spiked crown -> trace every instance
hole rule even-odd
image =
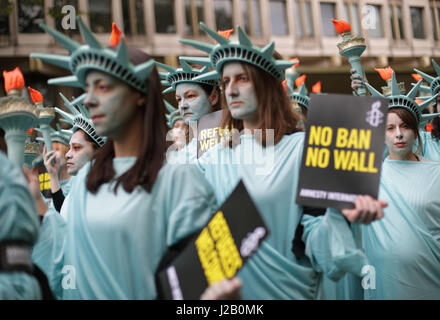
[[[294,90],[290,81],[285,82],[288,93],[291,100],[296,102],[301,106],[302,106],[306,109],[308,109],[308,104],[309,106],[310,99],[307,95],[305,84],[303,83],[300,85],[299,90],[295,91]]]
[[[168,72],[158,72],[162,80],[161,84],[169,87],[163,91],[164,94],[175,90],[178,83],[195,83],[211,85],[212,86],[216,84],[216,82],[211,80],[195,80],[193,79],[204,74],[208,72],[209,68],[206,66],[200,69],[193,68],[181,58],[179,58],[181,64],[181,68],[174,68],[171,66],[157,62],[156,61],[156,65],[166,70]]]
[[[437,95],[431,97],[420,104],[420,105],[416,103],[415,99],[422,81],[420,79],[417,83],[410,91],[407,95],[402,94],[399,88],[398,84],[396,80],[395,74],[393,71],[391,81],[391,94],[386,96],[389,100],[388,109],[401,108],[406,110],[410,112],[414,117],[419,125],[420,126],[440,114],[422,114],[423,110],[436,99]],[[365,83],[366,86],[372,95],[379,97],[384,97],[380,92],[375,89],[369,84]]]
[[[87,44],[83,45],[67,37],[63,34],[44,24],[40,24],[41,28],[50,34],[63,46],[69,51],[70,56],[66,56],[53,54],[46,54],[32,53],[31,57],[40,59],[47,63],[52,64],[71,71],[73,75],[48,80],[48,84],[80,87],[85,88],[85,76],[87,71],[91,69],[98,70],[109,74],[117,78],[144,93],[148,92],[146,80],[153,68],[155,62],[153,60],[134,66],[129,60],[128,50],[125,41],[119,41],[116,52],[112,50],[103,47],[84,24],[78,15],[77,20],[82,35]]]
[[[211,29],[202,22],[200,22],[200,27],[210,36],[218,42],[217,44],[211,44],[193,40],[185,39],[180,39],[179,41],[194,47],[209,54],[209,58],[189,57],[184,57],[183,60],[194,63],[214,68],[215,70],[206,73],[195,78],[197,80],[219,80],[223,65],[227,62],[234,62],[239,61],[251,64],[265,71],[276,78],[284,80],[284,70],[299,62],[293,61],[277,60],[273,58],[275,44],[272,40],[268,45],[263,48],[254,45],[239,25],[237,28],[238,34],[238,42],[230,40]]]
[[[166,107],[168,111],[168,114],[166,114],[167,124],[170,129],[172,129],[175,122],[179,120],[183,120],[183,119],[178,108],[175,108],[169,103],[165,100],[163,100]]]
[[[76,132],[79,129],[83,130],[99,147],[103,146],[106,140],[106,139],[102,137],[97,134],[95,128],[88,112],[86,108],[82,104],[81,102],[84,98],[84,94],[77,99],[70,102],[62,93],[59,93],[64,102],[65,107],[71,112],[70,114],[56,107],[55,106],[55,111],[65,118],[60,120],[67,123],[72,124],[72,134]]]
[[[437,74],[436,78],[416,69],[413,70],[420,75],[421,75],[426,82],[430,85],[429,87],[425,86],[421,86],[420,90],[423,92],[431,92],[431,95],[436,95],[440,90],[440,67],[432,58],[432,64]]]

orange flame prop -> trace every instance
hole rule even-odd
[[[31,128],[27,130],[26,133],[29,134],[33,133],[34,129],[35,128]]]
[[[343,20],[339,20],[331,19],[331,20],[333,23],[337,33],[340,34],[350,31],[351,31],[351,27],[349,23]]]
[[[293,67],[298,67],[299,66],[299,59],[297,58],[293,58],[289,60],[292,61],[298,61],[297,63],[292,66]]]
[[[231,34],[233,31],[233,29],[229,29],[227,30],[218,30],[217,33],[222,36],[228,39],[229,39]]]
[[[303,76],[298,77],[295,81],[295,83],[296,87],[300,87],[305,81],[306,77],[306,74],[301,75]]]
[[[110,39],[110,46],[117,46],[119,43],[121,39],[122,33],[120,29],[117,26],[115,22],[113,22],[112,25],[112,31]],[[125,39],[124,40],[125,42]]]
[[[422,76],[416,73],[415,74],[411,74],[411,75],[414,79],[416,81],[422,80],[423,78]]]
[[[314,86],[313,84],[312,91],[314,93],[321,93],[321,81],[318,81]]]
[[[420,99],[419,99],[415,99],[415,102],[418,104],[420,104],[424,101]]]
[[[30,94],[31,98],[35,105],[36,104],[42,102],[43,102],[43,97],[41,93],[37,90],[33,89],[29,86],[28,85],[28,90]]]
[[[426,126],[426,130],[427,132],[431,132],[433,129],[434,128],[432,124],[431,123],[427,123]]]
[[[382,79],[386,81],[391,79],[394,72],[392,68],[390,67],[386,67],[388,68],[375,68],[374,70],[378,72],[380,75]]]
[[[23,75],[19,67],[17,67],[13,70],[8,72],[9,71],[3,71],[3,76],[5,80],[5,89],[6,93],[13,89],[19,90],[19,91],[23,90],[25,84]]]

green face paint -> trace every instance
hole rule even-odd
[[[179,107],[180,113],[186,123],[188,124],[193,121],[197,121],[204,115],[212,111],[211,103],[206,93],[200,85],[191,83],[184,83],[176,85],[176,98]]]
[[[84,100],[84,104],[89,110],[90,116],[96,129],[97,134],[101,136],[114,137],[123,134],[127,129],[136,113],[138,107],[137,102],[139,96],[136,91],[126,84],[114,77],[99,71],[90,71],[86,77],[86,88],[87,94]]]

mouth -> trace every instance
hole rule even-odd
[[[103,118],[104,118],[104,115],[93,115],[95,116],[91,116],[91,119],[93,123],[94,123]]]
[[[185,114],[184,112],[184,117],[192,116],[193,114],[194,113],[187,112]]]
[[[74,164],[70,162],[67,162],[66,166],[69,167],[69,166],[73,166]]]
[[[241,101],[234,101],[230,103],[230,107],[237,107],[243,105],[243,102]]]
[[[397,147],[405,147],[406,145],[406,143],[402,142],[397,143],[393,144]]]

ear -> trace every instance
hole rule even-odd
[[[211,103],[212,106],[216,105],[218,103],[219,97],[218,91],[216,86],[215,88],[214,86],[214,88],[211,93],[209,97],[208,98]]]

